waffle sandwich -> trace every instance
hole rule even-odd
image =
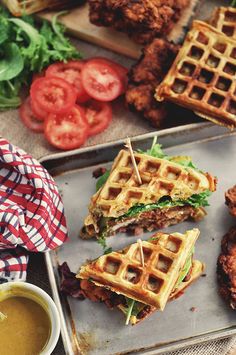
[[[126,324],[130,323],[134,325],[158,309],[163,311],[167,302],[171,299],[177,298],[190,283],[200,276],[204,268],[202,263],[192,258],[195,243],[200,233],[198,229],[194,229],[182,234],[178,233],[168,234],[160,232],[156,234],[147,241],[141,241],[141,247],[138,242],[131,245],[122,250],[101,256],[95,260],[81,267],[79,272],[77,278],[81,279],[80,284],[81,288],[84,292],[84,296],[94,301],[102,301],[106,299],[107,304],[107,295],[109,295],[112,308],[118,307],[126,316]]]
[[[136,234],[140,233],[144,230],[152,231],[152,230],[181,222],[189,218],[199,220],[206,215],[203,207],[207,205],[206,199],[209,195],[216,187],[216,179],[209,174],[201,172],[194,167],[190,161],[186,162],[189,157],[177,157],[159,158],[143,153],[133,152],[142,183],[138,183],[129,150],[121,150],[115,160],[108,177],[104,184],[91,199],[89,207],[89,214],[84,222],[84,226],[81,231],[81,237],[85,239],[95,237],[103,239],[118,232],[128,232],[132,234]]]
[[[210,24],[226,35],[235,39],[236,39],[236,8],[230,7],[218,7],[214,12],[210,20]]]
[[[155,98],[159,101],[168,100],[197,112],[197,114],[218,124],[232,128],[236,127],[236,82],[235,78],[236,70],[236,41],[208,24],[200,21],[194,21],[192,28],[188,33],[185,39],[184,43],[167,75],[158,88],[157,86]]]

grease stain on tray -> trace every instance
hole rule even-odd
[[[91,352],[90,351],[96,348],[96,341],[94,333],[88,332],[78,332],[77,335],[77,337],[79,348],[81,352],[81,354],[86,355],[87,355]]]

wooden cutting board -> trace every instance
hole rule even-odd
[[[69,33],[81,39],[105,48],[127,56],[131,58],[136,59],[140,57],[141,50],[141,46],[135,43],[125,34],[116,31],[110,28],[100,27],[91,24],[89,20],[89,7],[87,3],[85,5],[72,9],[58,20],[65,25]],[[169,40],[173,40],[175,42],[179,42],[183,37],[186,31],[186,27],[189,23],[194,13],[198,0],[191,0],[190,6],[184,10],[180,19],[168,37]],[[40,12],[40,17],[50,21],[55,13],[56,12]]]
[[[136,59],[140,56],[141,47],[128,38],[126,34],[121,33],[111,29],[112,28],[99,27],[94,25],[90,23],[89,18],[89,10],[88,4],[83,5],[70,11],[65,15],[58,20],[65,25],[69,33],[83,40],[93,43],[97,45],[127,56]],[[40,17],[49,20],[52,18],[55,13],[53,12],[44,12],[40,14]]]

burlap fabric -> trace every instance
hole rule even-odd
[[[59,151],[49,145],[42,134],[34,134],[24,127],[19,118],[17,110],[0,113],[0,135],[7,139],[12,143],[25,150],[38,159]],[[114,113],[113,121],[109,128],[103,133],[91,138],[87,141],[86,145],[89,146],[111,141],[129,136],[131,137],[156,130],[145,121],[136,115],[129,112],[119,102],[114,105]],[[182,350],[168,354],[175,355],[231,355],[236,354],[236,337],[232,338],[216,341]],[[87,57],[94,56],[106,56],[117,61],[122,64],[127,66],[131,65],[132,61],[118,55],[80,41],[76,41],[76,44]],[[29,281],[37,284],[49,291],[49,283],[46,275],[37,275],[39,268],[30,267],[31,271]],[[61,340],[53,353],[55,355],[60,355],[65,354]],[[38,264],[39,259],[42,264],[43,258],[32,254],[31,259],[31,265]],[[175,124],[177,125],[181,122],[176,118]]]

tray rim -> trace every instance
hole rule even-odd
[[[181,339],[175,340],[167,345],[163,344],[158,347],[154,347],[138,350],[132,349],[128,353],[133,353],[149,355],[153,355],[162,354],[205,343],[209,341],[217,340],[230,337],[236,334],[236,321],[235,326],[195,336],[185,339]],[[52,290],[53,298],[59,311],[61,326],[61,334],[66,354],[71,355],[77,355],[74,350],[67,326],[61,301],[52,259],[52,254],[56,255],[56,251],[45,252],[45,259],[50,285]],[[206,122],[202,123],[195,123],[147,133],[131,137],[133,142],[147,139],[156,136],[160,137],[174,135],[180,133],[184,134],[184,132],[193,131],[196,129],[204,129],[217,127],[214,124]],[[120,139],[92,146],[82,148],[71,151],[52,154],[44,157],[39,160],[42,164],[55,160],[71,157],[96,150],[103,149],[107,149],[112,146],[122,144],[125,139]],[[227,131],[221,135],[212,135],[211,138],[218,138],[222,136],[229,136],[236,133],[231,131]],[[127,352],[119,353],[119,355],[126,354]],[[82,354],[82,352],[78,352],[78,354]]]
[[[107,142],[75,149],[74,150],[66,151],[55,153],[50,154],[40,158],[39,161],[42,164],[49,161],[64,158],[71,157],[78,154],[92,151],[96,149],[106,148],[123,143],[126,137],[118,139]],[[210,122],[203,122],[201,123],[193,123],[185,125],[158,130],[130,137],[131,141],[137,141],[155,136],[162,137],[166,135],[172,134],[179,133],[190,130],[199,128],[200,129],[206,127],[215,127],[216,125]]]

